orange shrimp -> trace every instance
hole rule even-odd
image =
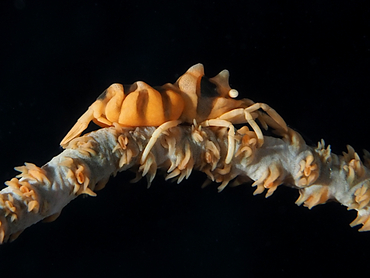
[[[101,127],[106,127],[117,125],[128,127],[151,126],[158,126],[142,153],[141,162],[144,162],[156,141],[163,131],[181,124],[196,124],[200,122],[200,126],[215,126],[228,128],[228,149],[225,161],[228,165],[232,158],[235,146],[234,139],[234,124],[248,123],[256,133],[260,147],[263,143],[263,134],[255,121],[256,117],[266,129],[269,126],[287,132],[288,128],[281,116],[267,104],[261,103],[255,103],[249,99],[237,100],[238,91],[229,87],[229,72],[224,70],[214,77],[209,79],[204,76],[204,68],[202,64],[196,64],[188,69],[174,84],[169,83],[154,88],[139,80],[130,86],[114,83],[100,95],[97,99],[80,118],[60,143],[62,147],[67,146],[69,142],[80,135],[87,127],[91,120]],[[264,110],[267,114],[261,113],[259,109]]]

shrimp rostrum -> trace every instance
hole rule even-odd
[[[168,83],[158,87],[153,87],[139,80],[131,85],[123,85],[115,83],[105,90],[80,118],[60,143],[62,147],[66,147],[70,141],[79,136],[87,127],[91,121],[102,127],[117,126],[130,127],[153,126],[158,127],[147,144],[141,156],[141,162],[145,161],[151,149],[161,134],[169,128],[182,124],[193,124],[198,128],[205,126],[223,127],[228,128],[228,148],[225,163],[229,164],[235,149],[234,137],[234,124],[249,124],[256,134],[259,147],[263,144],[263,134],[255,120],[257,119],[266,130],[268,126],[281,133],[287,132],[287,125],[277,112],[265,103],[255,103],[249,99],[236,99],[238,91],[229,86],[229,70],[224,70],[214,77],[207,79],[204,74],[204,68],[202,64],[196,64],[188,69],[174,84]]]

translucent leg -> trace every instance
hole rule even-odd
[[[219,120],[223,120],[228,122],[229,123],[236,119],[241,119],[246,120],[251,127],[252,127],[256,134],[258,141],[258,146],[262,146],[264,141],[263,135],[261,130],[260,128],[253,118],[252,113],[245,110],[247,109],[243,108],[238,108],[225,113],[218,118]],[[237,121],[239,123],[240,121],[241,120]]]
[[[152,135],[148,143],[145,148],[141,157],[141,163],[144,163],[149,153],[159,137],[162,133],[164,131],[169,129],[170,128],[178,126],[181,122],[180,120],[175,120],[173,121],[169,121],[164,123],[157,128]]]
[[[283,129],[287,132],[288,130],[288,128],[285,122],[281,116],[272,108],[268,105],[264,103],[256,103],[244,109],[248,112],[251,113],[261,108],[264,111],[278,124],[278,126],[274,126],[274,128],[278,128],[279,127]]]
[[[234,127],[232,123],[228,121],[220,119],[209,119],[200,124],[206,126],[212,126],[225,127],[229,129],[228,134],[228,148],[227,155],[225,161],[226,164],[229,164],[231,161],[234,153],[235,147],[235,141],[234,139],[235,131]]]

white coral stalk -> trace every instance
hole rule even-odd
[[[299,134],[291,129],[286,132],[280,132],[280,137],[264,136],[263,146],[258,146],[256,134],[245,126],[238,130],[234,136],[235,144],[232,160],[229,164],[225,162],[228,151],[228,132],[226,128],[193,126],[174,127],[164,132],[158,139],[143,163],[141,163],[142,152],[155,130],[155,127],[129,128],[114,127],[104,128],[73,140],[64,151],[41,168],[30,163],[14,168],[22,173],[6,183],[7,187],[0,192],[0,242],[15,239],[25,228],[44,219],[54,220],[69,202],[81,194],[96,195],[95,191],[104,187],[110,176],[134,166],[138,167],[138,177],[146,176],[149,186],[154,178],[158,169],[162,169],[167,174],[166,179],[175,179],[179,182],[188,177],[194,169],[207,173],[210,180],[220,183],[219,190],[223,189],[230,181],[237,185],[249,179],[255,181],[252,185],[256,187],[255,194],[261,193],[267,189],[266,197],[270,196],[281,183],[300,189],[300,196],[296,203],[303,204],[309,208],[332,199],[358,211],[358,216],[352,225],[365,224],[360,230],[370,230],[370,189],[370,173],[368,167],[369,161],[366,155],[364,166],[357,154],[350,146],[347,154],[340,156],[330,153],[330,147],[325,148],[323,141],[315,148],[307,146]]]

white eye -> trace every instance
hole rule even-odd
[[[228,92],[229,96],[229,97],[234,98],[236,98],[238,95],[239,94],[237,90],[236,89],[232,89]]]

